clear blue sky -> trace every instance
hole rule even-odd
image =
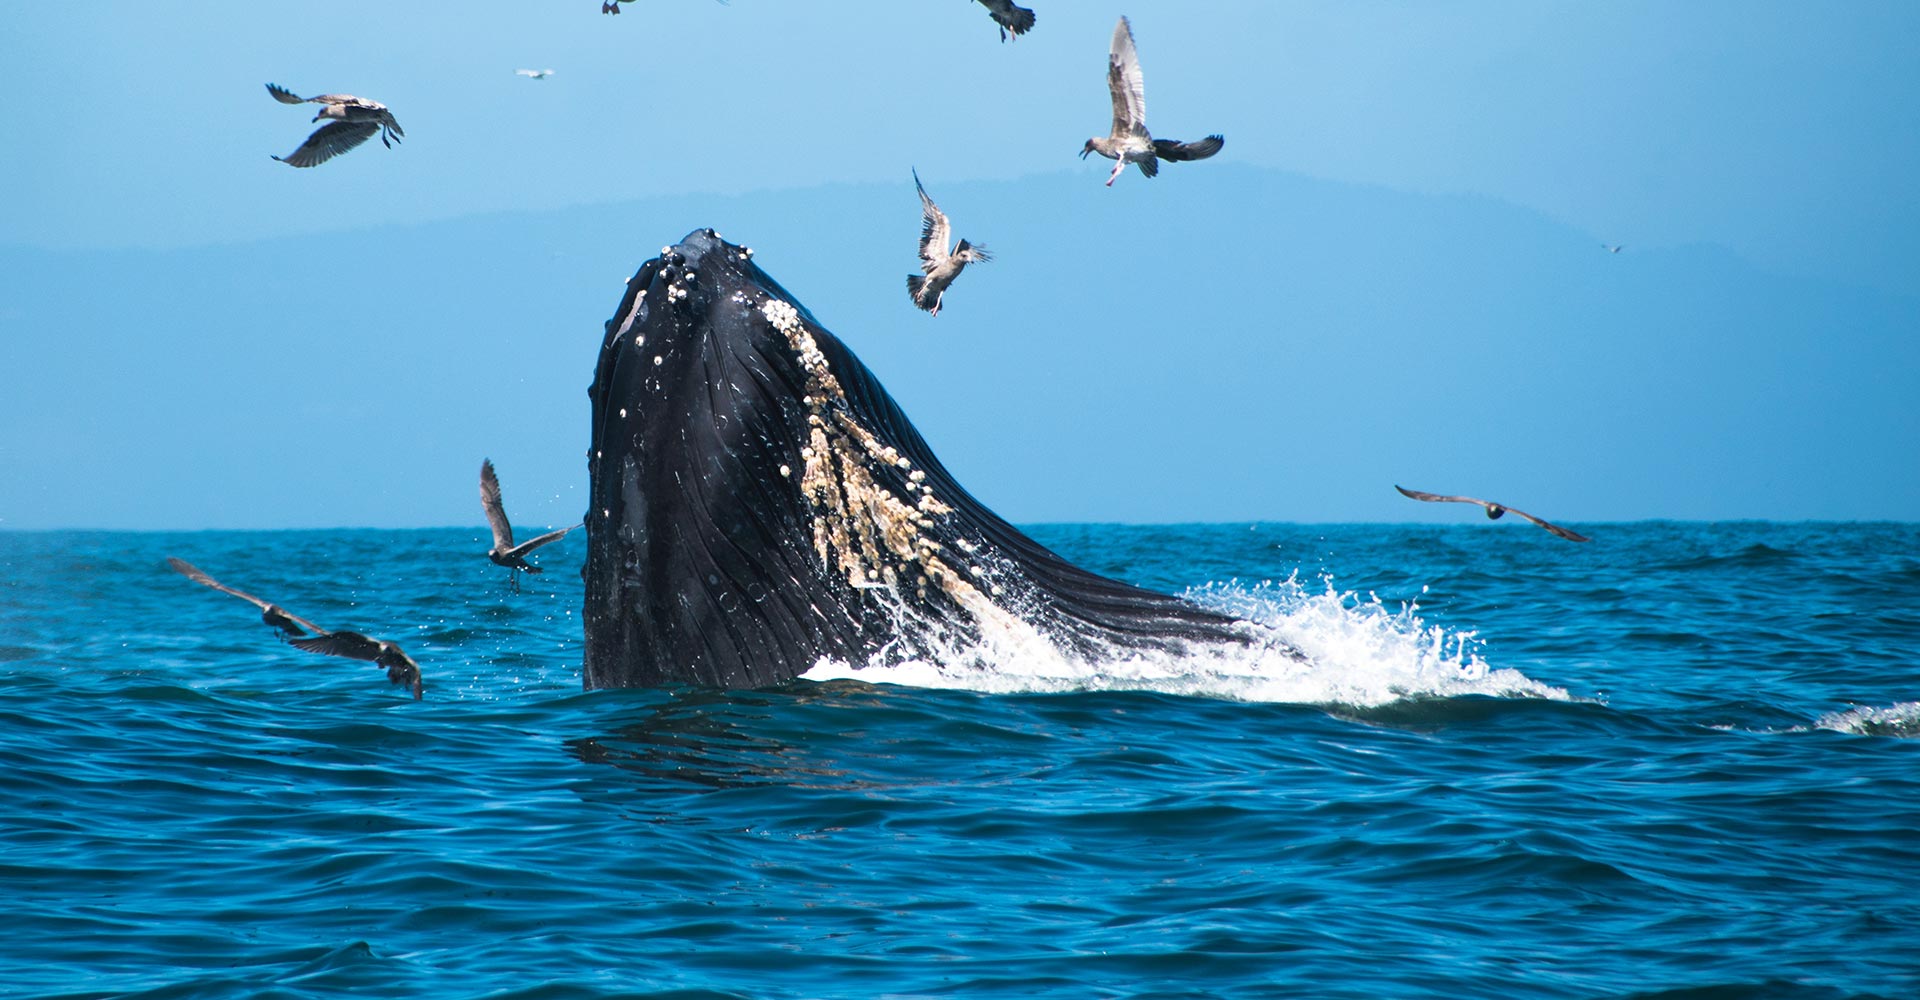
[[[181,527],[476,522],[469,466],[492,453],[522,521],[563,521],[578,505],[586,385],[600,321],[643,254],[709,221],[734,238],[780,246],[796,203],[908,198],[895,232],[813,232],[907,270],[915,225],[906,166],[915,165],[962,230],[1006,250],[999,278],[970,271],[933,327],[900,312],[898,281],[808,261],[800,240],[761,261],[869,359],[967,484],[1015,519],[1429,519],[1459,514],[1372,499],[1380,478],[1486,494],[1571,517],[1920,517],[1914,476],[1886,470],[1920,465],[1914,415],[1884,400],[1920,395],[1911,324],[1920,277],[1920,5],[1909,3],[1226,2],[1038,0],[1035,32],[1003,46],[982,7],[967,1],[638,0],[610,18],[591,0],[439,4],[218,2],[180,6],[109,2],[12,4],[0,13],[0,83],[10,95],[0,171],[0,370],[30,388],[0,406],[0,527]],[[1415,301],[1332,342],[1337,309],[1276,324],[1299,345],[1263,383],[1278,399],[1305,382],[1337,413],[1286,412],[1263,449],[1279,480],[1234,480],[1238,505],[1182,491],[1191,474],[1139,475],[1084,495],[1020,487],[1047,477],[1062,441],[1022,451],[994,437],[1034,423],[1032,395],[1010,399],[977,428],[937,393],[956,346],[1073,337],[1110,344],[1116,358],[1170,345],[1108,326],[1020,331],[1007,295],[1060,305],[1060,289],[1020,285],[1008,232],[1062,204],[1060,181],[1097,189],[1108,165],[1073,158],[1109,117],[1102,67],[1116,14],[1132,16],[1157,134],[1229,137],[1215,162],[1171,166],[1151,185],[1132,172],[1085,210],[1141,219],[1089,251],[1124,256],[1197,238],[1164,208],[1198,196],[1232,200],[1237,181],[1383,212],[1382,232],[1419,215],[1548,227],[1501,246],[1593,245],[1595,266],[1674,269],[1657,289],[1663,317],[1691,274],[1726,274],[1726,288],[1781,288],[1782,302],[1677,353],[1711,368],[1717,350],[1742,358],[1754,375],[1696,398],[1684,373],[1644,391],[1664,395],[1653,430],[1609,436],[1607,407],[1634,408],[1631,390],[1584,397],[1583,369],[1540,362],[1593,350],[1590,331],[1538,301],[1542,261],[1488,258],[1484,294],[1514,309],[1459,315],[1489,336],[1455,391],[1515,405],[1475,427],[1394,425],[1368,391],[1394,366],[1353,364],[1414,316],[1454,316],[1433,275],[1379,281]],[[620,219],[622,235],[487,267],[466,262],[475,296],[511,287],[574,311],[511,316],[515,328],[464,332],[550,370],[520,397],[459,421],[476,439],[440,429],[467,369],[407,342],[443,344],[434,296],[463,296],[462,274],[414,279],[437,264],[430,246],[396,262],[393,249],[424,224],[462,224],[473,249],[557,209],[595,206]],[[385,101],[408,131],[394,151],[371,144],[311,171],[274,164],[309,132],[308,115],[267,98],[269,80],[303,93],[345,91]],[[254,281],[257,339],[242,353],[196,335],[237,321],[221,277],[124,302],[123,275],[172,250],[223,262],[220,249],[282,263],[279,279]],[[1108,467],[1135,433],[1098,351],[1082,351],[1048,374],[1052,409],[1084,413],[1083,442]],[[417,483],[335,493],[295,456],[218,457],[279,433],[310,434],[308,458],[430,467]],[[1283,243],[1312,206],[1281,203],[1214,218],[1239,247]],[[1245,342],[1209,345],[1257,359],[1275,336],[1270,314],[1297,298],[1279,267],[1246,312]],[[357,372],[370,365],[397,389],[375,400],[337,398],[280,370]],[[1530,423],[1575,436],[1579,462],[1541,448],[1460,464]],[[1720,450],[1807,488],[1760,495],[1711,478]],[[147,330],[137,371],[84,351],[100,323]],[[1357,452],[1395,455],[1394,467],[1315,465],[1313,447],[1336,437]],[[1825,355],[1811,338],[1817,314],[1776,332],[1773,316],[1819,309],[1850,317]],[[1810,409],[1751,442],[1738,413],[1764,418],[1773,392]],[[1298,259],[1339,279],[1388,265],[1359,243],[1352,259]],[[328,310],[336,319],[275,336],[273,303],[287,314]],[[1436,436],[1425,468],[1392,449],[1414,432]],[[156,412],[219,409],[253,434]],[[129,467],[145,476],[152,503],[125,500]],[[1212,465],[1247,460],[1245,439],[1207,455]],[[1816,374],[1830,391],[1798,398],[1788,386]],[[401,285],[367,308],[362,282]],[[308,392],[298,409],[275,409],[275,392]],[[167,428],[132,448],[122,439],[143,425]],[[1191,439],[1226,438],[1193,413]],[[1592,379],[1636,377],[1594,360]],[[1689,329],[1729,312],[1707,301]],[[1581,418],[1558,424],[1555,404],[1571,401]],[[542,82],[514,76],[520,67],[555,70]],[[1646,438],[1676,428],[1685,447]],[[1601,260],[1601,239],[1628,249]]]

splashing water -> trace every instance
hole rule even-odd
[[[1480,657],[1477,635],[1425,624],[1413,603],[1391,611],[1376,597],[1338,591],[1327,578],[1319,592],[1308,591],[1293,577],[1249,587],[1235,582],[1205,585],[1184,595],[1207,608],[1247,621],[1251,642],[1245,645],[1189,643],[1177,651],[1116,650],[1111,657],[1073,658],[1036,635],[987,634],[975,643],[951,645],[935,658],[897,659],[882,653],[863,665],[823,659],[802,677],[818,681],[838,679],[1007,694],[1110,690],[1140,690],[1234,700],[1371,707],[1413,698],[1474,695],[1568,700],[1568,692],[1533,680],[1512,669],[1491,669]]]
[[[1911,738],[1920,737],[1920,702],[1904,702],[1885,707],[1865,707],[1824,715],[1814,723],[1814,728],[1864,735],[1889,736]]]

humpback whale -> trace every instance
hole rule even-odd
[[[752,251],[702,229],[640,266],[608,322],[592,386],[584,614],[584,684],[588,689],[688,684],[725,688],[758,687],[787,682],[827,660],[859,665],[939,656],[956,650],[1015,649],[1086,659],[1151,650],[1179,651],[1192,642],[1275,643],[1262,629],[1180,599],[1103,577],[1073,565],[1032,540],[969,495],[950,475],[870,370],[752,260]]]

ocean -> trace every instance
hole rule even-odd
[[[1920,524],[1684,523],[1579,524],[1595,542],[1570,545],[1522,523],[1448,525],[1040,525],[1033,535],[1083,566],[1267,621],[1310,662],[1208,652],[1068,665],[1049,658],[826,665],[780,689],[581,691],[581,533],[537,553],[547,571],[511,594],[480,529],[158,533],[0,533],[0,996],[23,998],[1192,998],[1920,998]],[[320,623],[398,641],[423,666],[425,698],[416,702],[372,664],[307,654],[279,642],[250,606],[169,572],[170,555]]]

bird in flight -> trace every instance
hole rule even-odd
[[[407,686],[416,701],[422,699],[424,687],[419,665],[397,645],[389,641],[374,639],[358,632],[344,630],[324,633],[310,637],[289,640],[291,645],[304,651],[373,662],[386,669],[390,683]]]
[[[1623,245],[1618,245],[1602,243],[1602,247],[1609,252],[1615,254],[1619,253],[1623,249]]]
[[[1430,502],[1457,502],[1477,504],[1485,508],[1488,519],[1497,519],[1509,512],[1535,524],[1560,537],[1575,542],[1589,542],[1590,538],[1527,513],[1507,506],[1467,496],[1441,495],[1405,489],[1396,485],[1395,489],[1405,496],[1416,500]]]
[[[274,156],[275,160],[297,167],[312,167],[356,147],[378,133],[388,149],[405,135],[392,114],[383,104],[349,95],[329,94],[303,98],[270,82],[266,87],[276,100],[286,104],[317,103],[323,106],[311,121],[329,120],[327,124],[316,130],[293,152],[286,157]]]
[[[325,631],[312,623],[289,612],[278,606],[247,593],[220,583],[192,564],[177,558],[169,557],[166,562],[174,570],[189,579],[218,591],[238,597],[255,605],[262,610],[262,622],[279,630],[284,638],[299,638],[310,632],[321,634]]]
[[[947,217],[924,191],[915,170],[914,177],[923,212],[923,223],[918,252],[922,262],[923,275],[908,275],[907,286],[911,298],[918,307],[937,316],[941,308],[944,292],[969,263],[991,261],[991,256],[984,246],[976,246],[963,239],[950,249],[951,226]]]
[[[1034,12],[1030,9],[1017,6],[1010,0],[977,0],[986,7],[992,18],[999,26],[1002,43],[1008,40],[1010,34],[1016,37],[1033,28],[1036,20]]]
[[[516,75],[524,76],[536,80],[540,80],[552,75],[554,71],[550,69],[532,70],[534,69],[516,69]]]
[[[1089,138],[1080,153],[1082,159],[1094,152],[1117,161],[1105,184],[1110,187],[1128,163],[1133,163],[1150,179],[1158,174],[1157,161],[1162,159],[1175,162],[1205,159],[1217,153],[1224,145],[1224,137],[1215,133],[1193,143],[1152,138],[1145,124],[1144,83],[1128,19],[1121,15],[1116,26],[1110,48],[1108,78],[1113,107],[1113,119],[1109,136]]]
[[[492,532],[493,546],[487,553],[488,558],[497,565],[509,568],[509,588],[518,591],[517,574],[521,571],[535,574],[542,572],[541,568],[526,561],[525,556],[534,550],[559,539],[579,525],[573,525],[543,534],[517,545],[514,542],[513,530],[504,510],[499,483],[492,463],[487,458],[480,469],[479,490],[484,512]]]
[[[603,0],[601,11],[604,14],[617,14],[621,13],[619,4],[631,2],[633,0]],[[722,5],[726,4],[729,0],[718,0]]]
[[[262,608],[262,621],[280,630],[291,646],[307,651],[372,661],[387,668],[390,682],[408,685],[415,699],[421,699],[424,689],[418,665],[394,644],[349,631],[330,632],[273,604],[218,582],[193,565],[181,559],[169,557],[167,561],[170,567],[193,581],[243,599]]]

